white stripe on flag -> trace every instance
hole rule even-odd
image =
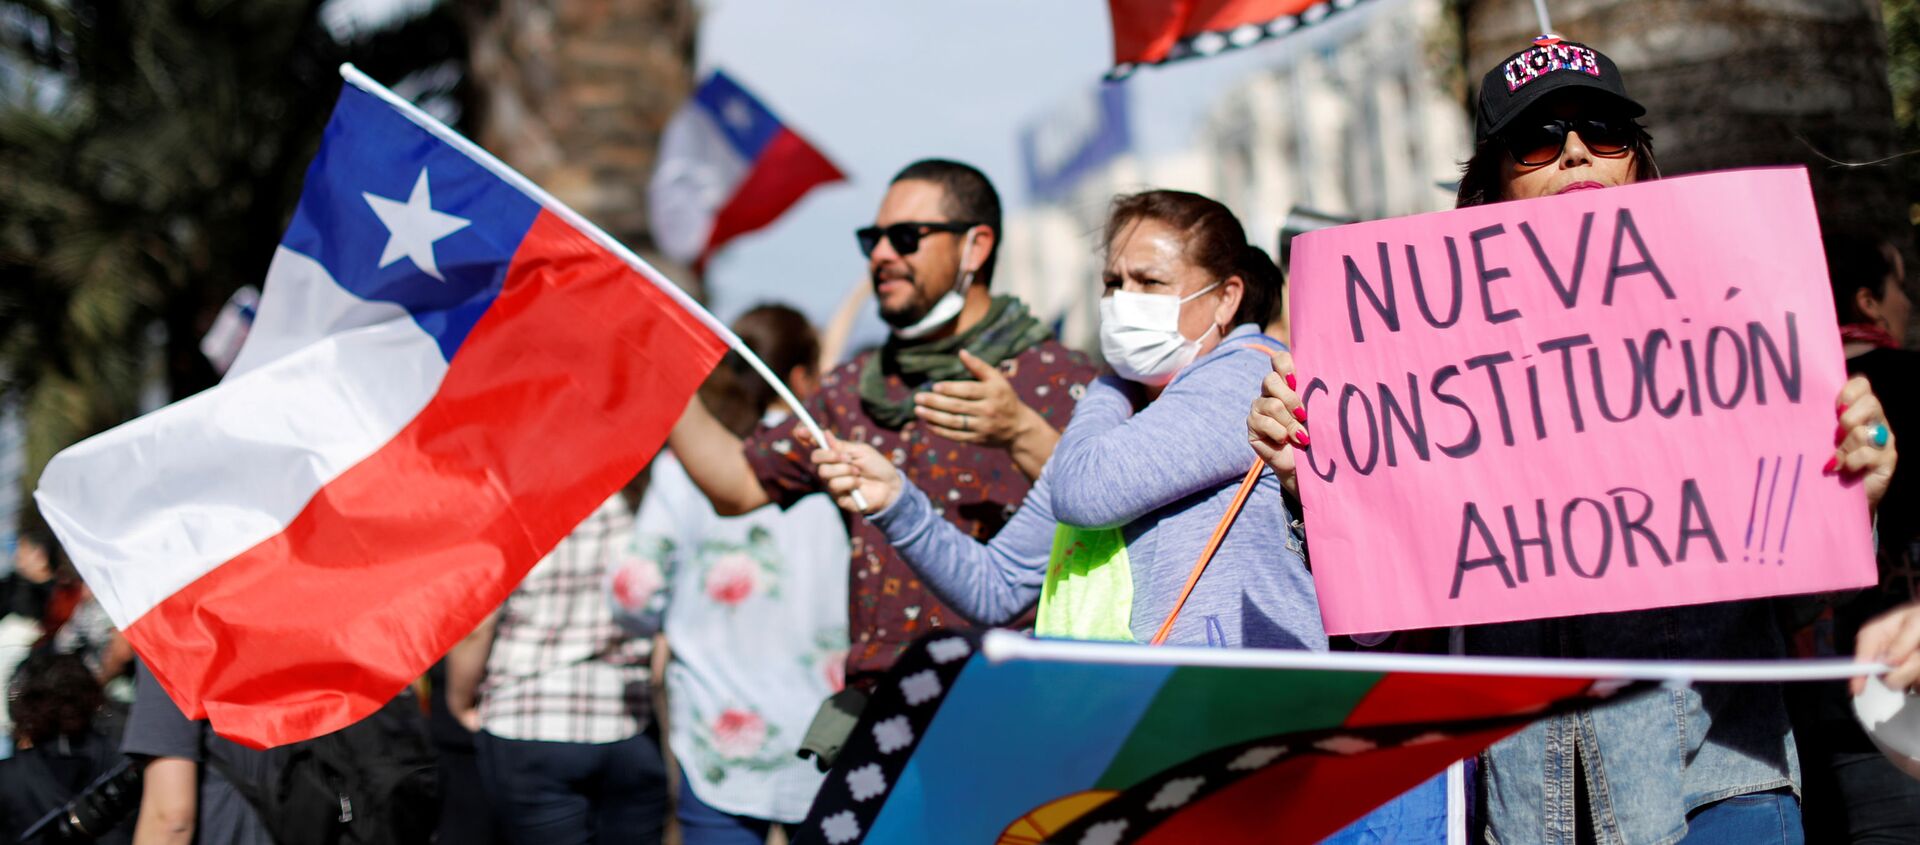
[[[72,447],[50,461],[35,495],[42,512],[58,531],[74,563],[117,625],[124,629],[165,598],[221,564],[282,531],[322,487],[390,441],[432,398],[448,368],[437,344],[397,305],[364,301],[341,288],[319,262],[282,247],[269,269],[258,323],[228,378],[220,385]]]
[[[713,114],[691,99],[671,120],[662,137],[656,168],[648,187],[649,221],[654,238],[661,251],[678,262],[691,263],[706,248],[718,213],[737,191],[753,163],[742,159],[721,129],[713,123]]]

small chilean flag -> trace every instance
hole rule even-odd
[[[662,138],[658,164],[649,188],[650,221],[654,238],[662,252],[677,261],[701,265],[728,240],[769,224],[816,186],[845,179],[840,170],[725,73],[715,71],[695,92],[691,100],[672,118]]]
[[[369,714],[424,671],[483,618],[562,537],[649,462],[689,399],[732,342],[731,333],[642,261],[504,164],[354,70],[342,68],[346,81],[291,223],[270,267],[250,337],[221,385],[66,449],[47,466],[35,499],[101,603],[184,712],[253,747],[274,746],[331,732]]]

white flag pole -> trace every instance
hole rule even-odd
[[[827,436],[792,392],[734,332],[644,259],[500,159],[349,64],[341,64],[339,73],[347,83],[381,99],[428,133],[458,150],[615,255],[697,318],[742,357],[791,409],[818,446],[824,448],[829,442]],[[870,507],[857,488],[850,497],[863,513]]]
[[[1546,0],[1532,0],[1537,16],[1541,34],[1549,34],[1553,32],[1550,17],[1546,5]]]
[[[1145,666],[1184,666],[1256,669],[1309,669],[1427,674],[1471,674],[1520,677],[1648,680],[1676,684],[1699,682],[1773,683],[1835,680],[1888,673],[1892,668],[1883,664],[1856,662],[1850,658],[1759,660],[1704,660],[1692,661],[1581,659],[1457,656],[1360,652],[1313,652],[1277,649],[1223,649],[1188,646],[1143,648],[1136,645],[1032,638],[1002,628],[985,633],[980,651],[989,662],[1026,661]]]

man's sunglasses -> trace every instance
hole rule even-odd
[[[960,222],[898,222],[885,227],[871,226],[858,229],[855,233],[863,255],[870,256],[884,236],[898,254],[905,256],[916,252],[922,238],[934,233],[963,233],[979,224]]]
[[[1597,156],[1612,157],[1623,155],[1631,148],[1636,132],[1632,121],[1604,119],[1553,120],[1518,125],[1503,132],[1501,138],[1515,161],[1524,166],[1539,166],[1551,163],[1559,157],[1569,134],[1577,133],[1588,150]]]

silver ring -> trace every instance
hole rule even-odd
[[[962,431],[970,431],[970,416],[962,414],[964,415],[960,415],[960,427]]]

